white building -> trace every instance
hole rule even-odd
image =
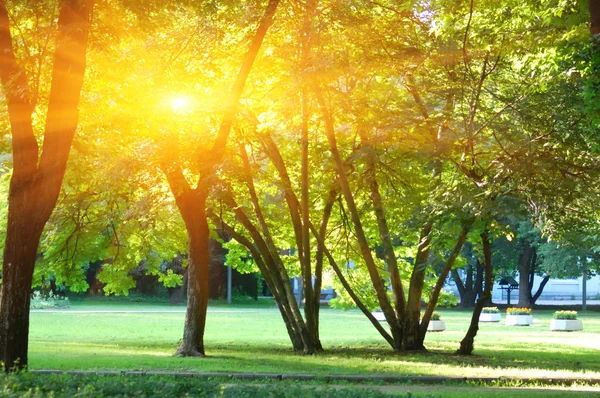
[[[573,279],[550,279],[543,290],[539,300],[581,300],[583,292],[583,277]],[[586,297],[590,300],[596,300],[600,299],[600,276],[597,275],[587,279],[586,290]],[[506,290],[501,289],[497,281],[493,287],[492,300],[507,300],[507,295]],[[536,293],[543,278],[536,275],[534,278],[534,286],[532,290],[532,294]],[[516,289],[511,292],[511,303],[518,303],[519,291]],[[518,283],[518,274],[515,278]]]

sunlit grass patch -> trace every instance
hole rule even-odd
[[[585,332],[555,334],[547,330],[553,311],[536,311],[535,315],[540,321],[533,327],[514,328],[498,324],[481,326],[475,344],[475,355],[465,357],[453,355],[470,322],[470,313],[463,311],[442,311],[448,328],[445,332],[428,334],[426,343],[429,353],[394,353],[366,319],[357,311],[346,312],[328,309],[321,312],[321,337],[326,352],[312,356],[303,356],[294,353],[279,313],[275,308],[257,308],[249,310],[242,306],[234,306],[225,311],[209,312],[206,337],[207,359],[173,357],[174,352],[183,335],[184,313],[33,313],[31,319],[30,364],[32,368],[138,370],[177,370],[207,372],[246,372],[324,374],[430,375],[465,377],[600,377],[600,365],[597,360],[600,343],[600,318],[593,314],[582,314]],[[79,302],[79,309],[86,308]]]

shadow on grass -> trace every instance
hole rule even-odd
[[[84,342],[70,344],[53,342],[44,346],[43,350],[31,352],[33,369],[58,367],[65,370],[83,369],[142,370],[179,370],[207,372],[301,373],[322,375],[329,374],[430,375],[462,375],[465,368],[490,368],[483,373],[498,375],[494,370],[503,369],[537,370],[546,371],[600,372],[597,350],[580,351],[574,354],[567,354],[554,351],[536,352],[531,348],[494,351],[490,348],[481,349],[478,355],[458,356],[449,351],[409,352],[395,353],[385,346],[359,347],[329,347],[323,353],[308,356],[293,352],[287,345],[245,344],[208,344],[207,358],[182,358],[173,356],[177,344],[162,343],[146,346],[134,341],[118,341],[113,344]]]

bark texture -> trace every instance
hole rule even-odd
[[[600,0],[588,0],[588,7],[590,14],[590,31],[592,35],[596,35],[600,34]]]
[[[519,259],[518,265],[519,267],[519,301],[518,306],[524,308],[533,308],[537,300],[541,295],[546,285],[550,278],[550,275],[545,275],[535,293],[533,291],[534,279],[537,272],[538,264],[537,249],[527,243]]]
[[[483,293],[483,267],[479,259],[473,259],[474,255],[472,245],[467,242],[464,246],[463,252],[467,260],[467,265],[464,269],[464,281],[457,269],[452,269],[451,274],[452,278],[456,285],[460,298],[459,308],[474,308],[477,297]]]
[[[33,272],[40,238],[44,227],[56,205],[66,168],[71,146],[78,123],[78,106],[86,65],[87,40],[93,0],[73,0],[61,2],[59,13],[51,84],[41,157],[32,126],[32,113],[35,105],[28,85],[26,72],[19,64],[15,56],[10,32],[8,11],[4,0],[0,1],[0,78],[8,109],[12,136],[13,172],[9,187],[7,232],[3,262],[2,287],[0,306],[0,357],[7,372],[28,366],[29,305]]]

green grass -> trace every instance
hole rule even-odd
[[[208,358],[177,358],[172,355],[182,335],[184,313],[51,313],[37,312],[31,314],[30,349],[30,368],[35,369],[87,370],[173,370],[207,372],[238,372],[332,374],[416,375],[521,377],[563,377],[600,378],[600,313],[580,313],[579,319],[583,320],[585,331],[571,333],[549,332],[549,324],[554,311],[535,311],[534,316],[538,321],[529,327],[508,327],[501,324],[481,324],[474,356],[460,357],[453,355],[468,325],[470,313],[462,311],[440,311],[448,329],[441,333],[428,333],[426,343],[429,353],[393,353],[363,315],[357,311],[321,310],[321,334],[325,353],[313,356],[294,355],[279,313],[275,308],[239,306],[210,306],[208,316],[206,342]],[[185,308],[153,304],[98,303],[73,302],[73,310],[107,310],[181,310]]]

